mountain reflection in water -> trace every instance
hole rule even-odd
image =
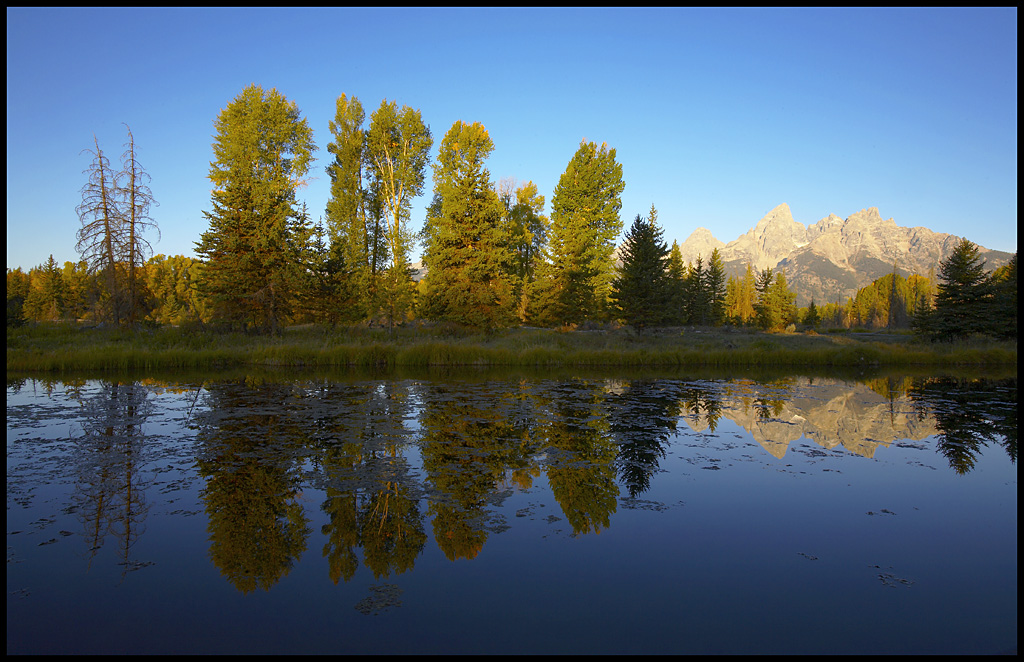
[[[825,471],[860,476],[865,466],[848,464],[852,458],[884,459],[886,449],[917,453],[907,464],[939,470],[928,463],[943,459],[948,475],[965,477],[994,452],[1005,465],[1016,461],[1016,379],[882,378],[860,383],[798,377],[771,380],[614,379],[388,380],[266,379],[250,377],[202,382],[9,380],[8,393],[8,652],[117,650],[110,642],[79,648],[37,636],[45,628],[25,606],[34,600],[20,582],[42,581],[24,566],[78,563],[49,555],[49,545],[73,538],[87,569],[104,560],[107,541],[122,584],[130,571],[146,569],[165,584],[183,580],[180,574],[161,575],[140,552],[150,530],[165,553],[192,559],[196,535],[175,535],[205,514],[205,553],[213,568],[240,595],[272,593],[297,571],[296,587],[318,580],[299,570],[320,556],[331,586],[377,582],[355,608],[363,615],[400,607],[398,577],[413,576],[412,585],[426,584],[418,564],[437,574],[440,560],[474,563],[485,573],[489,546],[507,531],[517,547],[494,543],[496,555],[520,555],[510,566],[545,564],[548,535],[575,539],[624,527],[632,537],[615,537],[591,554],[640,555],[649,538],[668,535],[642,514],[680,509],[702,484],[728,504],[738,496],[772,499],[790,489],[762,470],[823,476]],[[680,652],[806,652],[799,644],[742,645],[726,640],[716,644],[663,640],[653,649]],[[494,643],[473,650],[563,650],[545,638],[512,639],[506,648]],[[354,651],[361,647],[307,642],[279,650]],[[927,651],[927,645],[894,637],[882,650]],[[212,644],[191,647],[163,632],[175,651],[214,652]],[[82,584],[70,566],[67,591],[110,590]],[[891,572],[877,573],[887,588],[912,585]],[[514,585],[517,580],[482,573],[479,581]],[[623,634],[618,651],[646,651]],[[130,650],[168,653],[148,639]],[[451,647],[410,644],[412,652],[440,652]],[[728,487],[709,474],[730,468]],[[867,650],[852,644],[824,652]],[[1012,515],[1014,576],[1016,509]],[[250,650],[238,641],[225,652]],[[820,556],[799,551],[801,559],[817,561]],[[896,513],[880,506],[867,515]],[[59,536],[38,542],[57,526]],[[192,565],[174,572],[197,574]]]

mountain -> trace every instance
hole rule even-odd
[[[705,228],[699,228],[679,247],[685,262],[693,262],[699,253],[706,261],[714,247],[719,248],[727,274],[742,276],[748,263],[756,270],[767,268],[784,269],[790,289],[797,293],[797,306],[806,306],[812,299],[819,304],[845,301],[874,280],[892,272],[894,265],[902,276],[915,273],[927,276],[937,269],[940,261],[947,258],[960,240],[958,236],[935,232],[923,227],[899,227],[891,217],[884,221],[875,207],[861,210],[844,220],[833,214],[808,227],[793,219],[788,204],[781,204],[770,211],[747,233],[724,245]],[[990,271],[1007,263],[1013,254],[980,247],[980,253]]]

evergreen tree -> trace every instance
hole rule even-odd
[[[414,237],[409,227],[412,200],[423,193],[424,173],[429,160],[429,153],[433,140],[428,126],[423,122],[420,111],[406,106],[399,109],[396,102],[384,100],[371,117],[370,127],[365,135],[364,152],[371,214],[374,218],[375,232],[386,238],[389,261],[383,280],[377,310],[386,318],[389,327],[411,315],[416,285],[412,282],[409,256]],[[375,258],[377,269],[383,264],[383,260]]]
[[[45,264],[30,271],[30,287],[24,302],[24,314],[26,318],[38,321],[58,321],[63,318],[65,305],[66,293],[61,270],[51,254]]]
[[[690,324],[707,325],[710,315],[710,300],[706,288],[708,283],[706,271],[702,256],[698,254],[696,261],[690,264],[688,268],[685,291],[685,297],[687,304],[687,315]]]
[[[667,324],[672,325],[685,325],[688,321],[686,303],[686,285],[685,280],[687,275],[686,268],[683,262],[678,242],[673,241],[668,260],[668,277],[667,286],[668,290],[667,301]]]
[[[669,299],[668,277],[666,267],[669,251],[663,239],[663,231],[656,223],[656,210],[652,204],[650,215],[646,220],[638,214],[626,235],[620,252],[622,265],[612,285],[611,300],[620,318],[635,329],[638,335],[647,327],[664,323]]]
[[[614,275],[614,242],[623,228],[619,214],[623,189],[622,166],[615,161],[615,150],[583,140],[555,187],[552,201],[551,234],[549,248],[550,268],[541,288],[551,292],[540,292],[539,300],[552,308],[543,315],[561,324],[576,323],[603,316]]]
[[[993,274],[994,298],[993,333],[1002,338],[1017,338],[1017,257],[1016,252],[1008,264],[996,270]]]
[[[757,275],[756,287],[758,296],[756,307],[756,319],[759,327],[768,331],[778,331],[783,329],[795,319],[796,311],[794,304],[796,295],[788,289],[784,271],[773,273],[772,268],[766,268]]]
[[[7,303],[7,327],[20,326],[25,322],[24,311],[24,304],[30,290],[31,281],[29,275],[23,272],[21,268],[12,269],[8,266],[6,283]]]
[[[214,307],[217,318],[233,323],[275,332],[287,321],[300,280],[301,241],[308,237],[308,219],[301,219],[295,207],[295,192],[304,182],[315,148],[311,130],[295,104],[273,89],[266,91],[258,85],[249,85],[217,116],[213,158],[209,174],[214,190],[211,197],[212,210],[203,214],[211,225],[197,244],[196,252],[205,259],[202,287]]]
[[[977,246],[966,239],[962,239],[947,259],[940,262],[938,288],[932,320],[932,335],[939,340],[966,336],[975,333],[989,333],[992,329],[992,286],[990,276],[986,271]]]
[[[425,243],[424,262],[427,267],[424,315],[436,320],[450,321],[491,330],[510,325],[515,318],[517,304],[513,272],[513,255],[509,248],[509,236],[502,224],[502,206],[484,163],[494,145],[481,123],[467,124],[458,119],[443,138],[437,160],[433,167],[434,195],[424,231]]]
[[[804,317],[803,323],[808,327],[812,329],[817,329],[821,322],[820,314],[812,298],[809,304],[807,311]]]
[[[703,292],[707,302],[705,307],[707,316],[705,323],[717,326],[721,325],[725,319],[726,279],[724,265],[718,248],[715,248],[710,256],[704,278]]]

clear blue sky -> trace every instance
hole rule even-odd
[[[153,210],[163,238],[150,237],[156,253],[194,255],[194,243],[208,226],[201,212],[210,209],[209,167],[214,117],[250,82],[278,90],[297,105],[313,129],[319,150],[312,184],[298,193],[317,220],[329,197],[326,147],[338,95],[358,96],[368,117],[384,98],[420,109],[437,145],[455,120],[482,122],[496,145],[488,164],[494,182],[504,177],[535,181],[549,206],[554,187],[582,138],[613,146],[624,169],[623,224],[655,205],[669,244],[704,226],[725,243],[747,231],[775,205],[788,203],[796,220],[809,225],[832,213],[844,218],[870,206],[902,226],[921,226],[965,237],[988,248],[1017,251],[1017,8],[961,9],[102,9],[7,8],[7,266],[30,269],[53,255],[58,262],[76,259],[77,206],[94,136],[116,164],[130,125],[159,206]],[[433,185],[428,173],[427,190],[414,206],[412,228],[420,230]]]

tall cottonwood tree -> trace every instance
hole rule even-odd
[[[216,131],[209,177],[214,186],[211,198],[212,210],[204,213],[211,225],[197,244],[196,251],[204,260],[202,288],[210,298],[218,319],[275,332],[289,317],[291,303],[300,284],[301,241],[309,238],[308,219],[302,219],[295,206],[295,191],[305,183],[304,178],[313,159],[314,144],[311,130],[294,102],[288,100],[275,89],[266,90],[254,84],[246,88],[220,112],[215,122]]]
[[[378,223],[370,227],[367,223],[366,193],[363,186],[365,132],[362,127],[365,117],[362,105],[354,95],[350,98],[343,94],[336,100],[336,116],[328,125],[333,138],[327,148],[333,159],[326,168],[331,181],[331,196],[326,207],[326,229],[329,239],[328,256],[324,263],[338,270],[337,279],[339,291],[334,293],[333,299],[341,302],[350,301],[350,306],[334,311],[334,315],[351,320],[366,318],[377,289],[378,261],[383,265],[382,255],[386,250],[379,224],[379,213],[375,218]]]
[[[503,223],[503,208],[484,163],[495,145],[481,123],[468,124],[458,119],[442,139],[437,160],[433,167],[434,198],[430,206],[424,232],[425,244],[424,261],[427,268],[424,314],[432,319],[451,321],[487,329],[509,326],[515,318],[517,300],[512,252],[509,247],[509,233]]]
[[[560,178],[553,195],[549,247],[549,261],[536,298],[539,306],[546,308],[537,316],[561,324],[579,323],[587,319],[599,319],[605,317],[614,271],[614,244],[623,227],[619,215],[623,190],[622,167],[615,159],[615,149],[583,140]]]
[[[423,121],[419,110],[404,105],[400,110],[396,102],[384,100],[372,116],[370,126],[365,135],[363,151],[371,215],[383,222],[390,262],[382,278],[382,289],[378,311],[384,315],[390,325],[406,317],[412,309],[415,286],[410,276],[409,254],[415,237],[409,227],[412,200],[422,194],[424,185],[424,174],[433,140],[429,128]]]
[[[639,336],[646,327],[661,325],[666,321],[667,305],[670,300],[670,294],[666,269],[669,251],[663,239],[663,230],[658,226],[656,210],[652,204],[650,215],[645,219],[638,214],[626,235],[620,251],[622,265],[617,276],[612,283],[611,301],[621,319],[634,328]]]
[[[549,221],[543,213],[545,204],[545,196],[539,195],[537,187],[531,180],[517,186],[514,178],[504,178],[498,183],[497,194],[502,206],[502,221],[508,236],[508,244],[512,254],[513,263],[512,270],[516,290],[515,295],[519,305],[518,314],[522,319],[525,315],[527,300],[525,293],[525,287],[536,279],[537,269],[543,258],[543,250],[547,240]]]
[[[118,264],[124,257],[123,215],[118,207],[116,174],[98,144],[98,139],[94,136],[95,150],[83,150],[94,157],[84,173],[89,178],[81,190],[82,201],[76,210],[82,224],[77,234],[76,249],[87,264],[91,273],[99,275],[104,288],[103,306],[98,315],[101,319],[120,323],[124,315],[124,296],[118,272]]]

